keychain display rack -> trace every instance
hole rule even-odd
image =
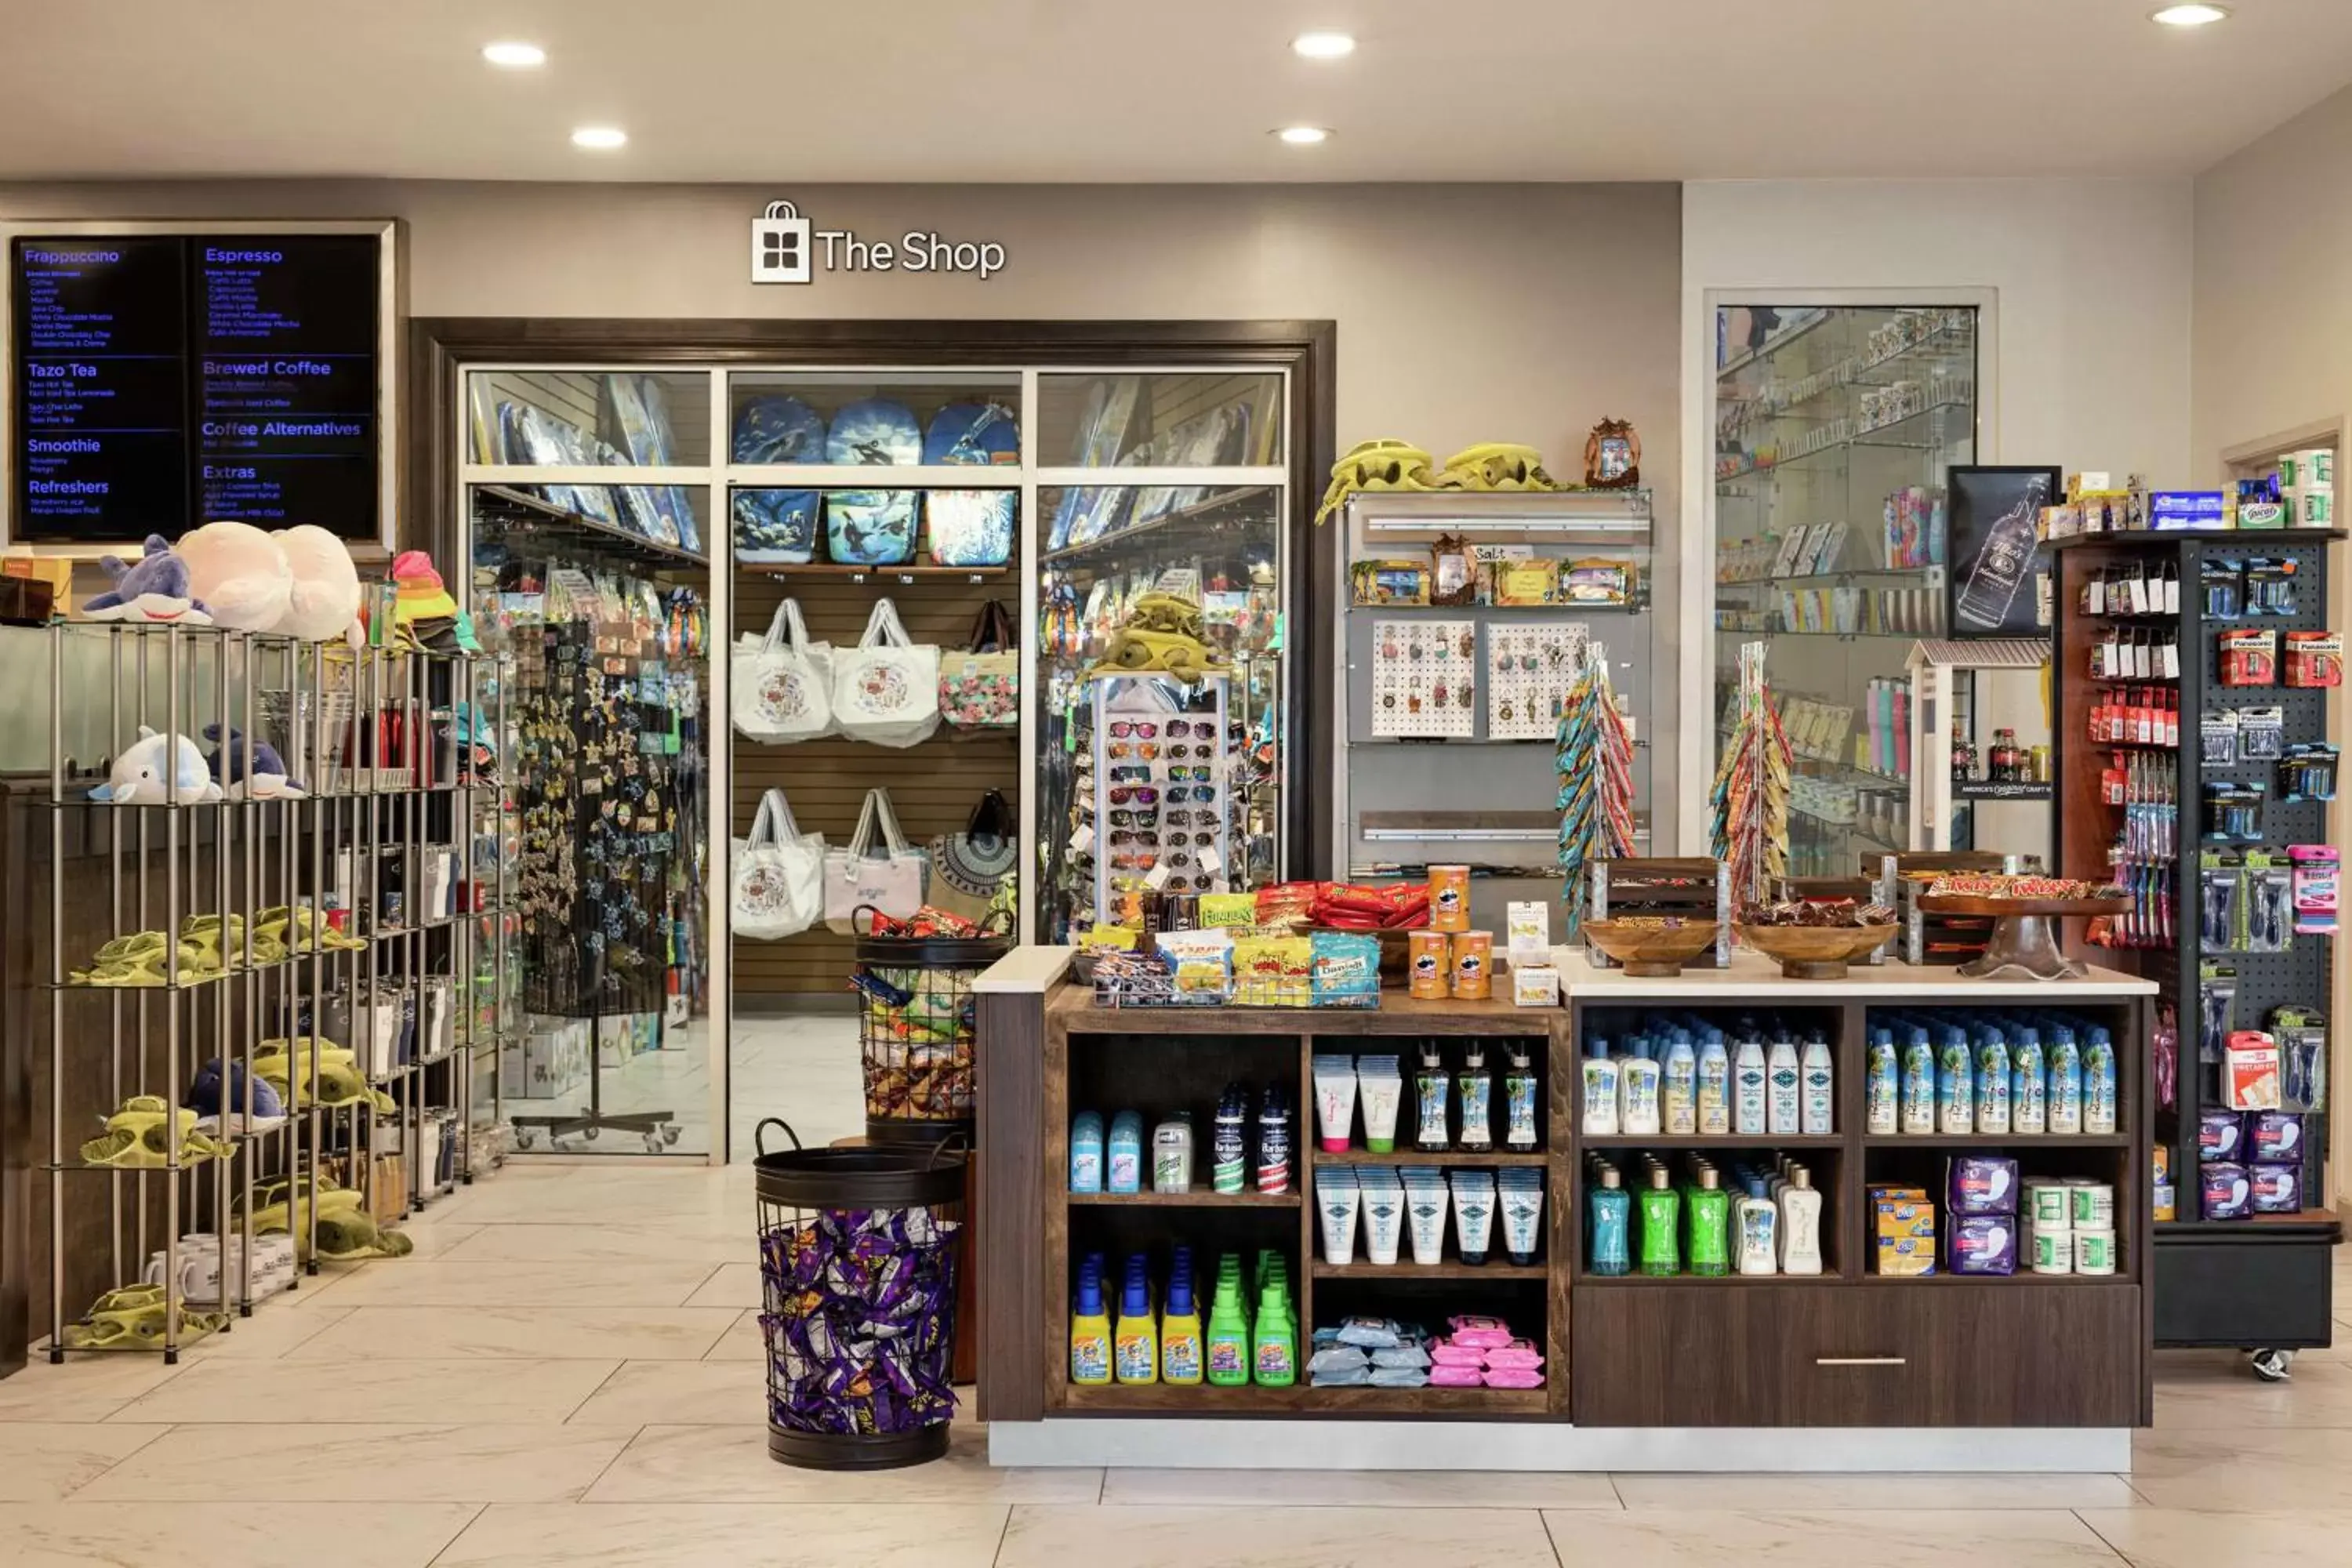
[[[2204,874],[2209,857],[2274,854],[2284,868],[2289,846],[2331,843],[2328,800],[2283,789],[2281,759],[2269,745],[2207,753],[2200,741],[2210,719],[2225,727],[2250,710],[2280,710],[2280,743],[2327,742],[2327,689],[2286,685],[2283,668],[2260,685],[2226,681],[2221,636],[2237,629],[2325,631],[2336,531],[2104,533],[2053,541],[2058,702],[2053,736],[2058,874],[2124,886],[2134,909],[2107,921],[2108,946],[2096,961],[2133,968],[2160,984],[2159,1034],[2168,1020],[2178,1063],[2173,1104],[2157,1096],[2157,1139],[2170,1157],[2178,1217],[2154,1222],[2154,1332],[2157,1344],[2252,1349],[2264,1376],[2281,1373],[2295,1349],[2331,1342],[2331,1249],[2342,1233],[2338,1216],[2323,1206],[2329,1184],[2325,1065],[2345,1020],[2326,1017],[2316,1105],[2304,1117],[2303,1209],[2215,1222],[2200,1217],[2200,1115],[2221,1108],[2221,1050],[2203,1006],[2219,983],[2233,987],[2232,1030],[2269,1028],[2274,1007],[2328,1012],[2335,937],[2283,931],[2245,942],[2205,930]],[[2253,560],[2291,563],[2291,608],[2242,596],[2246,567]],[[2093,739],[2095,718],[2116,704],[2156,717],[2128,740]],[[2228,821],[2208,801],[2236,794],[2263,797],[2249,821]],[[2140,668],[2129,649],[2177,649]],[[2084,591],[2096,580],[2103,610],[2089,612]],[[2131,673],[2104,673],[2116,647]],[[2107,602],[2107,583],[2143,584]]]
[[[677,1143],[684,1131],[675,1108],[609,1110],[604,1105],[605,1058],[646,1043],[637,1021],[650,1019],[656,1047],[677,1002],[688,1004],[701,993],[707,958],[703,900],[708,837],[701,657],[672,617],[647,634],[598,615],[605,584],[625,584],[633,606],[649,591],[671,612],[692,589],[656,582],[641,563],[554,530],[501,531],[503,597],[528,576],[548,601],[560,590],[579,603],[493,632],[509,639],[515,658],[517,792],[520,826],[516,895],[524,1007],[539,1037],[568,1026],[585,1030],[587,1103],[572,1109],[506,1115],[520,1148],[614,1131],[636,1136],[656,1154]]]
[[[491,661],[455,653],[308,644],[286,637],[175,625],[64,624],[48,635],[46,924],[47,1016],[51,1361],[78,1347],[157,1350],[171,1363],[198,1333],[230,1328],[271,1290],[296,1283],[260,1266],[257,1234],[292,1230],[297,1256],[319,1271],[320,1198],[338,1170],[377,1219],[404,1214],[475,1176],[480,1103],[495,1100],[498,1048],[509,1027],[500,782],[482,730],[503,733],[504,684]],[[102,1210],[103,1258],[68,1254],[68,1220],[88,1204]],[[69,1332],[68,1281],[103,1277],[102,1317]],[[109,1128],[68,1124],[68,1100],[93,1095],[114,1110]],[[126,1288],[159,1285],[162,1313],[126,1310]],[[216,1314],[185,1310],[184,1271],[204,1281]],[[269,1116],[257,1062],[275,1060],[285,1087]],[[159,760],[142,771],[124,757],[147,731]],[[317,1047],[320,1038],[355,1052],[347,1070]],[[205,1101],[193,1128],[173,1129],[189,1100]],[[94,765],[75,746],[116,753]]]

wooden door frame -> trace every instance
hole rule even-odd
[[[1291,874],[1322,879],[1346,872],[1330,865],[1332,789],[1328,760],[1335,744],[1330,704],[1317,698],[1332,689],[1334,648],[1329,622],[1340,571],[1339,531],[1316,529],[1312,515],[1336,454],[1336,323],[1331,321],[959,321],[461,317],[420,318],[408,322],[406,415],[410,433],[398,546],[425,549],[445,564],[456,562],[460,529],[455,510],[464,371],[472,363],[543,361],[647,367],[761,364],[852,367],[890,365],[1252,366],[1289,371],[1288,442],[1291,560],[1299,565],[1290,593],[1285,699],[1292,714],[1293,756],[1286,760],[1286,832],[1297,847]]]

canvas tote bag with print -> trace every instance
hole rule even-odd
[[[831,693],[834,657],[829,646],[811,638],[796,601],[788,597],[779,605],[766,636],[754,643],[748,636],[738,644],[733,656],[731,705],[736,728],[748,738],[772,743],[807,741],[834,731],[834,711]]]
[[[916,646],[903,626],[894,605],[887,598],[877,601],[857,648],[835,655],[834,718],[841,732],[850,738],[898,748],[914,746],[936,732],[940,721],[939,696],[940,652],[936,646]]]
[[[845,847],[829,851],[825,860],[824,917],[828,929],[839,934],[856,934],[852,920],[859,907],[869,905],[895,918],[912,918],[926,901],[929,858],[908,843],[900,828],[886,789],[877,788],[868,791],[857,828]],[[877,829],[883,838],[878,847],[874,841]]]
[[[974,624],[970,652],[945,651],[940,658],[940,704],[946,723],[960,731],[984,731],[1018,727],[1020,653],[1009,614],[1002,604],[992,600],[984,605]]]
[[[731,928],[735,935],[758,940],[778,940],[804,932],[815,923],[823,910],[825,849],[823,836],[800,834],[783,790],[772,788],[763,795],[748,837],[735,840],[730,881]]]
[[[929,892],[930,905],[978,923],[983,920],[1001,890],[1015,879],[1017,871],[1017,819],[1005,797],[992,789],[982,796],[962,833],[939,836],[929,842],[932,873]]]

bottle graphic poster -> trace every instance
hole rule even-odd
[[[2042,627],[2041,589],[2035,580],[2041,572],[2039,515],[2054,492],[2053,470],[1957,466],[1950,470],[1955,568],[1952,631],[1955,636],[2034,636]]]

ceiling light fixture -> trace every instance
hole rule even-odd
[[[1326,142],[1333,134],[1328,129],[1311,125],[1295,125],[1278,129],[1271,133],[1286,143],[1293,145],[1313,145]]]
[[[534,68],[543,65],[547,58],[545,50],[537,45],[520,41],[499,41],[484,46],[481,53],[486,61],[497,67],[512,69]]]
[[[2151,20],[2162,25],[2182,28],[2200,27],[2225,20],[2231,15],[2228,6],[2200,3],[2171,5],[2151,13]]]
[[[589,150],[604,151],[616,150],[626,144],[628,138],[625,131],[617,127],[603,126],[585,126],[574,130],[570,138],[575,146]]]
[[[1311,31],[1298,36],[1292,40],[1291,47],[1295,54],[1308,59],[1326,60],[1342,58],[1353,53],[1356,47],[1356,40],[1349,34],[1334,31]]]

